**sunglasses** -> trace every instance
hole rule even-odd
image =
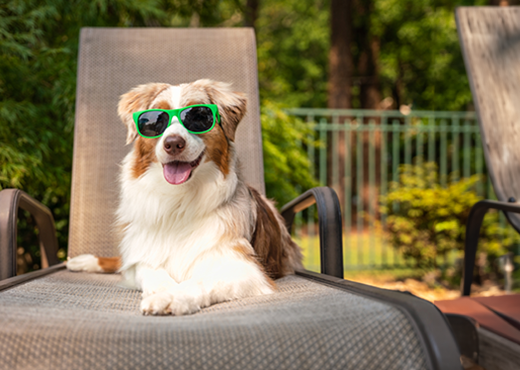
[[[213,104],[198,104],[172,110],[154,109],[134,112],[133,116],[139,135],[145,138],[155,138],[160,137],[171,124],[174,117],[177,117],[178,121],[185,127],[187,131],[193,134],[202,134],[211,131],[217,121],[220,126],[220,117],[217,105]]]

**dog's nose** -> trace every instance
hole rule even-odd
[[[172,135],[167,137],[164,141],[164,149],[168,154],[172,155],[176,155],[181,153],[185,148],[186,143],[185,141],[181,136],[177,135]]]

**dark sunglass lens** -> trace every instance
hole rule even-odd
[[[165,131],[168,126],[169,120],[169,116],[166,112],[156,111],[149,111],[141,114],[138,119],[138,127],[141,135],[149,137],[154,137],[160,135]]]
[[[191,107],[193,108],[188,108],[182,111],[180,115],[183,125],[189,130],[193,132],[202,132],[207,130],[211,128],[214,120],[213,113],[210,108],[206,107]]]

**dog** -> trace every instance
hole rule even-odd
[[[291,238],[283,219],[271,202],[243,180],[235,147],[236,128],[246,112],[247,99],[243,94],[232,91],[229,84],[203,79],[191,83],[176,85],[153,83],[138,86],[120,97],[118,113],[127,130],[127,145],[133,142],[133,150],[123,159],[120,179],[121,191],[116,220],[122,231],[122,240],[119,247],[121,257],[107,258],[83,255],[68,259],[67,268],[72,271],[103,272],[121,272],[126,286],[142,291],[141,312],[146,315],[181,315],[192,314],[207,306],[221,302],[276,292],[275,280],[303,268],[301,251]]]

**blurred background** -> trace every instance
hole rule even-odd
[[[77,58],[80,27],[254,27],[256,32],[267,195],[281,206],[312,186],[325,185],[335,188],[340,199],[344,221],[344,249],[345,277],[388,288],[408,290],[429,300],[458,296],[465,225],[471,205],[481,198],[495,198],[486,170],[474,108],[457,36],[454,14],[456,6],[486,5],[497,6],[517,5],[520,1],[384,0],[0,0],[0,188],[20,188],[48,206],[55,216],[61,259],[66,259]],[[501,214],[490,212],[483,225],[475,278],[477,296],[504,293],[503,255],[510,257],[519,267],[520,239]],[[41,267],[37,233],[29,214],[20,213],[19,226],[18,270],[20,274]],[[304,249],[306,268],[320,270],[315,209],[310,209],[297,217],[294,236]],[[518,267],[513,274],[513,290],[520,291]]]

